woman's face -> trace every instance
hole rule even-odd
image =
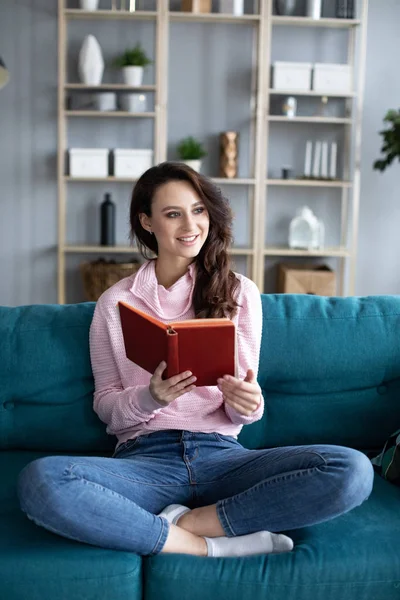
[[[209,230],[209,214],[204,204],[188,181],[171,181],[158,188],[153,198],[151,209],[152,214],[150,218],[143,213],[139,216],[141,223],[144,228],[152,231],[156,238],[158,245],[158,257],[177,257],[191,260],[198,255],[207,238]]]

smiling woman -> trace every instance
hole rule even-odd
[[[228,250],[232,241],[232,212],[228,201],[212,181],[182,163],[165,162],[146,171],[138,181],[133,192],[130,212],[131,236],[136,240],[143,255],[148,258],[147,250],[157,254],[156,273],[159,283],[167,288],[174,284],[185,272],[191,263],[195,263],[197,276],[193,296],[193,304],[196,316],[203,318],[232,316],[237,308],[235,294],[239,281],[231,270]]]

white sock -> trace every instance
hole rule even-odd
[[[266,531],[261,531],[241,536],[231,537],[218,537],[212,538],[204,537],[207,545],[208,552],[208,556],[213,557],[227,557],[248,556],[258,554],[265,554],[289,552],[293,549],[293,541],[288,537],[282,534],[276,534]]]
[[[190,509],[182,505],[177,504],[167,505],[163,510],[158,516],[166,518],[169,523],[176,525],[180,517],[184,514],[190,511]]]

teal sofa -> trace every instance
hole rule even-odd
[[[94,307],[92,303],[63,306],[47,305],[0,309],[0,600],[367,600],[400,600],[400,489],[377,476],[369,501],[344,516],[320,525],[290,532],[295,542],[293,553],[242,558],[211,559],[180,555],[160,555],[144,559],[132,553],[107,550],[64,539],[34,525],[19,509],[15,487],[19,472],[29,461],[50,454],[77,454],[110,456],[115,443],[92,409],[93,381],[89,358],[88,333]],[[313,443],[331,443],[355,447],[373,455],[381,449],[387,437],[400,426],[400,297],[322,298],[313,296],[263,295],[264,322],[259,378],[266,402],[264,419],[243,429],[239,440],[250,448]]]

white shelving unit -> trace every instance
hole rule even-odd
[[[361,0],[362,12],[359,19],[325,19],[315,20],[304,17],[284,17],[272,15],[273,0],[260,0],[258,14],[238,16],[217,13],[203,14],[169,11],[169,0],[157,0],[157,11],[136,11],[106,10],[88,11],[66,8],[68,0],[58,0],[58,218],[58,302],[66,302],[66,260],[69,255],[99,255],[134,254],[138,249],[126,246],[104,247],[96,245],[70,245],[66,240],[67,187],[73,183],[135,184],[133,179],[110,177],[101,178],[73,178],[66,174],[64,168],[68,123],[70,119],[97,118],[154,119],[154,159],[156,164],[167,159],[168,74],[169,23],[222,23],[232,25],[251,24],[254,29],[254,62],[249,65],[253,74],[252,95],[254,108],[249,113],[251,137],[251,162],[250,177],[234,179],[212,178],[217,185],[247,187],[249,194],[251,237],[249,246],[232,248],[232,255],[246,258],[247,273],[263,292],[265,260],[272,257],[332,257],[339,261],[339,293],[354,293],[360,185],[360,159],[362,96],[365,72],[366,30],[368,0]],[[155,83],[134,88],[123,84],[102,84],[94,87],[67,81],[68,36],[67,31],[69,21],[78,19],[99,20],[140,20],[153,21],[155,25]],[[357,85],[353,92],[346,94],[325,94],[312,91],[302,92],[284,92],[272,89],[270,77],[271,45],[275,27],[348,28],[348,62],[354,65],[356,32],[360,35]],[[313,188],[335,188],[341,190],[341,239],[338,247],[309,252],[294,250],[281,246],[269,246],[264,234],[264,226],[268,213],[269,189],[288,185],[296,194],[296,189]],[[329,181],[296,179],[280,180],[267,177],[269,125],[279,128],[282,123],[291,123],[291,128],[303,124],[310,126],[327,124],[345,128],[345,144],[346,156],[343,180]],[[90,110],[66,110],[65,105],[66,94],[70,91],[76,92],[111,91],[138,91],[154,93],[154,111],[145,113],[101,112]],[[292,119],[270,114],[270,97],[279,96],[327,97],[338,98],[345,100],[345,118],[315,117],[297,117]],[[354,170],[350,172],[350,163],[353,134],[355,140],[353,158]],[[350,265],[348,281],[345,282],[346,260]],[[352,225],[349,240],[347,234],[350,217]]]

